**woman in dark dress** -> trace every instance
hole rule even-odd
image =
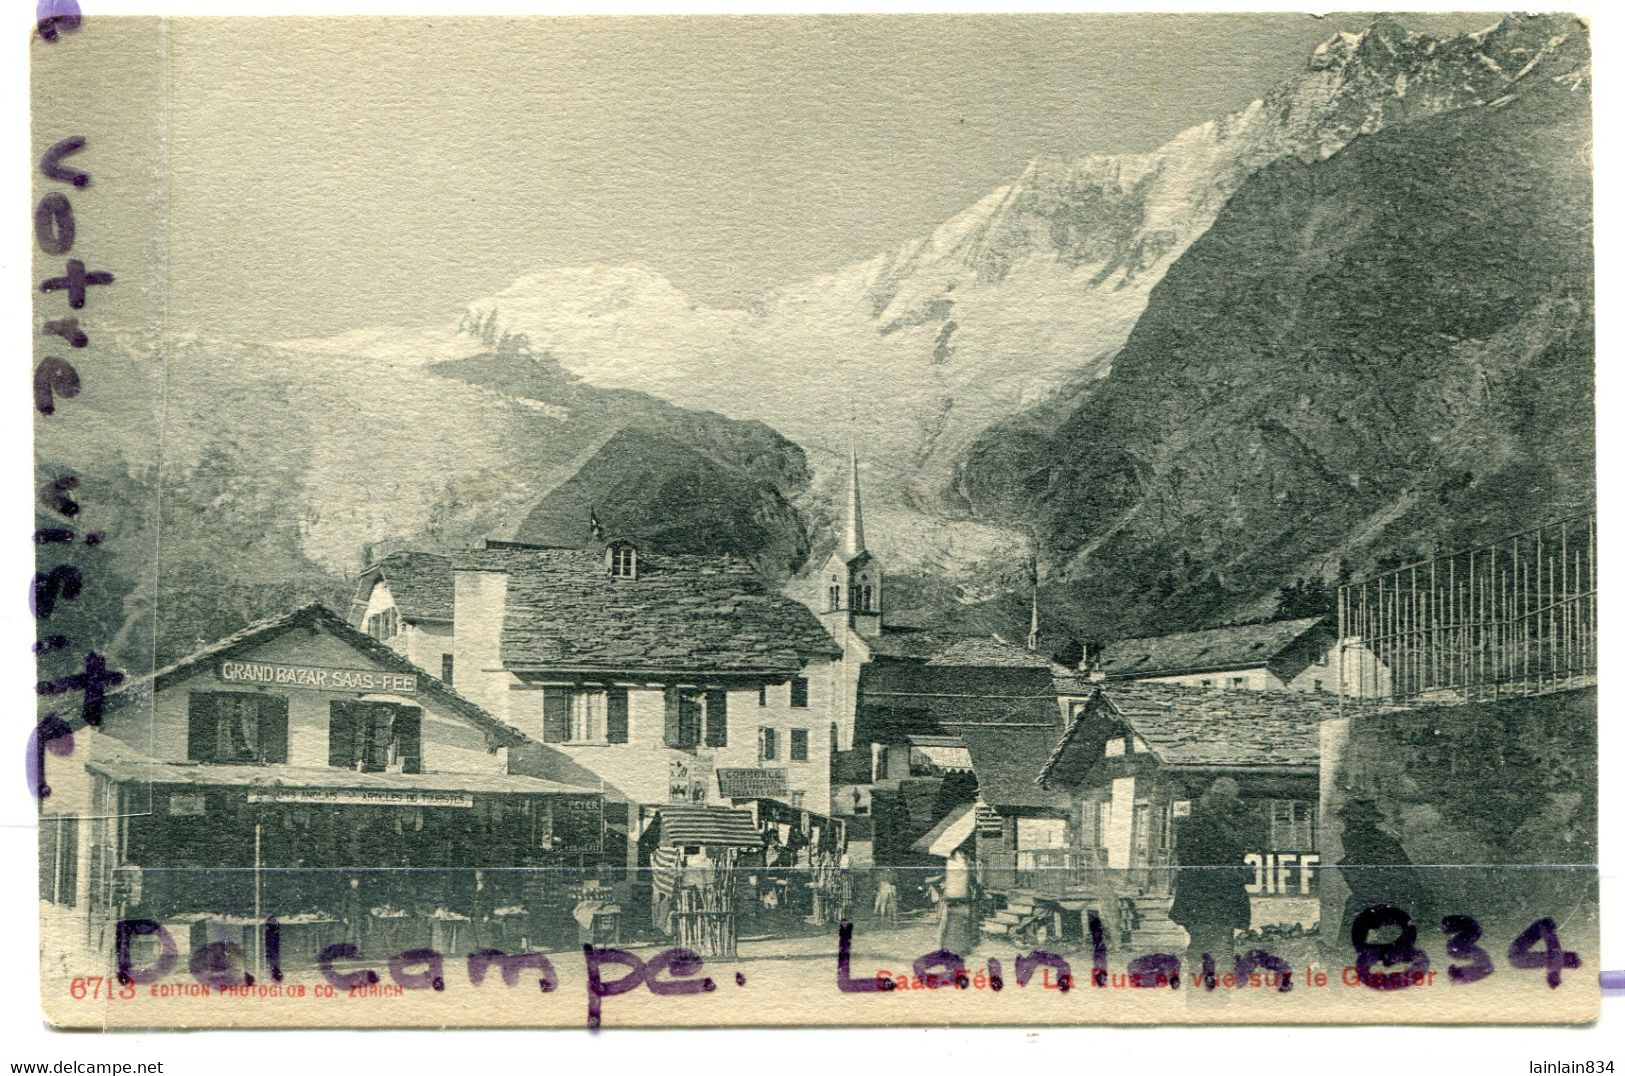
[[[1246,888],[1253,874],[1242,860],[1246,853],[1244,815],[1237,783],[1228,777],[1215,780],[1193,808],[1190,819],[1179,829],[1177,850],[1180,866],[1175,882],[1175,897],[1168,916],[1189,934],[1185,966],[1190,987],[1195,988],[1202,973],[1204,956],[1211,956],[1217,977],[1234,970],[1234,934],[1250,925],[1251,903]]]
[[[1343,855],[1336,864],[1349,890],[1338,936],[1330,941],[1336,946],[1351,947],[1354,921],[1361,912],[1384,905],[1402,910],[1415,922],[1423,922],[1427,916],[1427,895],[1419,875],[1399,841],[1382,827],[1383,813],[1373,801],[1361,798],[1349,800],[1341,809]]]

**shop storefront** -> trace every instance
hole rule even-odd
[[[599,871],[606,825],[598,791],[507,772],[507,753],[522,737],[385,647],[315,605],[232,637],[111,696],[107,720],[84,760],[79,830],[88,845],[85,911],[91,944],[110,950],[120,921],[154,922],[183,950],[223,940],[263,959],[268,931],[283,963],[294,966],[341,942],[378,956],[429,946],[447,953],[490,947],[511,951],[574,947],[577,933],[570,913]]]
[[[1206,861],[1187,834],[1206,794],[1221,792],[1232,803],[1225,840],[1226,856],[1247,874],[1252,918],[1242,929],[1317,923],[1320,873],[1318,798],[1320,721],[1335,713],[1335,705],[1308,695],[1264,692],[1218,692],[1149,683],[1106,686],[1080,707],[1063,740],[1040,773],[1040,784],[1071,796],[1064,853],[1083,866],[1067,873],[1073,893],[1104,914],[1118,913],[1126,933],[1137,928],[1142,939],[1175,931],[1165,920],[1184,864]]]
[[[206,942],[232,941],[255,953],[264,924],[275,917],[286,961],[297,965],[337,942],[355,943],[363,952],[394,953],[425,946],[451,953],[492,946],[509,950],[569,948],[574,942],[571,889],[594,875],[601,837],[600,797],[535,779],[505,775],[330,774],[322,771],[264,773],[103,758],[89,764],[98,796],[118,807],[102,833],[108,864],[108,918],[153,920],[194,951]]]
[[[639,844],[639,856],[650,880],[651,926],[676,944],[713,956],[736,956],[741,923],[740,904],[748,899],[748,885],[740,882],[761,859],[764,840],[750,812],[700,804],[672,804],[646,809],[647,818]]]

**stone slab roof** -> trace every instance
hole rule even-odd
[[[1266,664],[1323,622],[1321,617],[1308,617],[1109,642],[1103,646],[1099,668],[1107,680],[1260,666]]]
[[[352,606],[352,620],[358,620],[373,586],[380,580],[387,585],[402,619],[409,622],[434,621],[448,622],[452,620],[454,591],[451,558],[445,554],[416,551],[399,551],[388,555],[366,569],[358,579]]]
[[[1241,690],[1224,691],[1166,684],[1131,682],[1099,685],[1087,705],[1075,716],[1058,746],[1036,773],[1039,783],[1048,781],[1065,753],[1081,740],[1080,730],[1102,706],[1106,715],[1125,723],[1148,744],[1160,764],[1175,767],[1204,767],[1314,769],[1320,762],[1320,723],[1340,714],[1336,698],[1305,693]]]
[[[507,572],[506,615],[501,633],[501,659],[506,668],[544,670],[794,673],[812,659],[838,657],[841,651],[819,621],[804,605],[776,591],[743,559],[726,555],[673,555],[639,551],[636,578],[611,577],[602,554],[594,550],[507,548],[480,549],[453,559],[456,569]]]

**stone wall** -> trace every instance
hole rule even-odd
[[[1597,839],[1597,691],[1591,687],[1502,700],[1378,710],[1357,708],[1322,726],[1321,804],[1323,865],[1322,923],[1337,929],[1349,889],[1335,865],[1344,859],[1348,826],[1374,824],[1394,840],[1417,871],[1428,906],[1410,910],[1419,923],[1430,919],[1434,929],[1441,914],[1470,914],[1484,922],[1530,920],[1549,914],[1559,919],[1580,907],[1595,919]],[[1354,819],[1363,809],[1369,821]]]

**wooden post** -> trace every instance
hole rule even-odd
[[[262,905],[263,858],[262,854],[263,822],[256,817],[254,835],[254,953],[254,969],[256,978],[263,978],[263,955],[265,942]]]

